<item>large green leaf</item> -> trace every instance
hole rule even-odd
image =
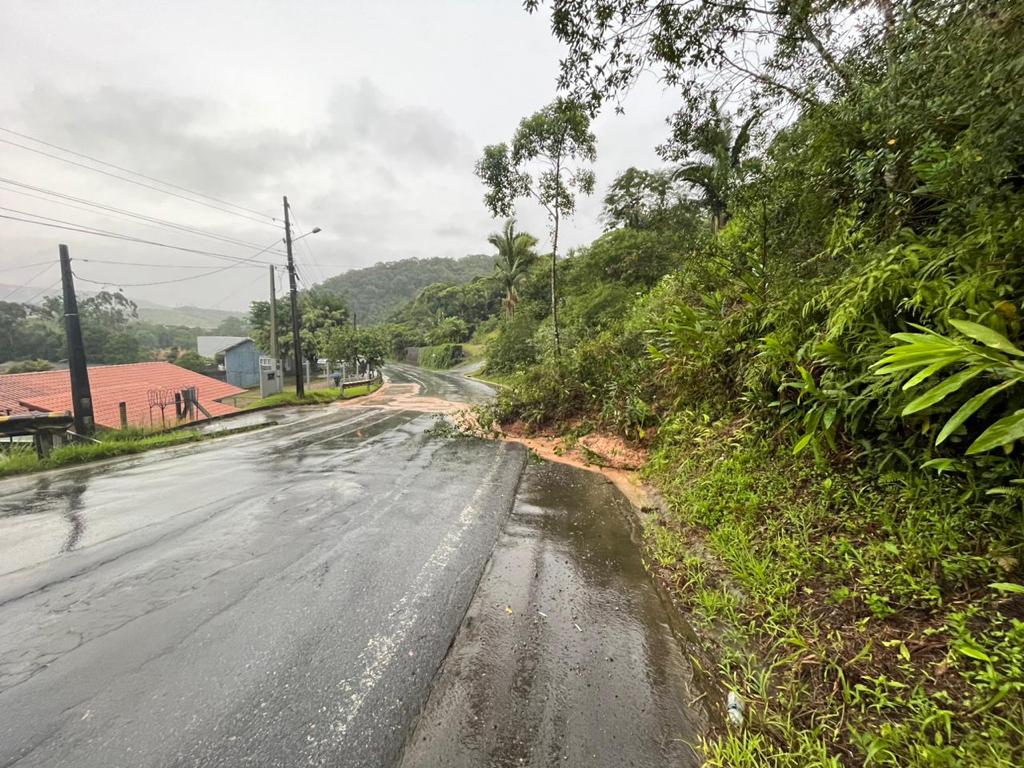
[[[905,391],[912,388],[945,367],[954,362],[955,358],[950,357],[939,360],[925,367],[905,383],[902,388]]]
[[[986,366],[972,366],[948,378],[911,402],[902,410],[902,415],[906,416],[925,409],[939,402],[951,394],[959,390],[965,383],[984,371]]]
[[[1024,437],[1024,410],[1019,410],[1013,414],[1005,417],[994,423],[971,444],[965,453],[972,454],[984,452],[1013,442]]]
[[[999,333],[985,326],[973,322],[961,320],[951,320],[950,323],[963,334],[990,347],[1012,355],[1024,357],[1024,352],[1015,346],[1005,337]]]
[[[954,432],[975,412],[996,394],[1018,382],[1010,380],[991,387],[967,400],[946,423],[936,439],[936,445],[941,444]]]
[[[944,350],[939,352],[919,352],[912,355],[887,356],[874,365],[877,369],[873,372],[877,375],[883,375],[913,368],[930,365],[941,360],[953,361],[966,360],[968,356],[961,350],[954,349],[949,351]]]

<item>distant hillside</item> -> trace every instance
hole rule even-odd
[[[214,329],[224,320],[230,317],[246,318],[246,312],[210,309],[188,306],[176,307],[175,308],[139,303],[138,308],[139,318],[144,321],[164,325],[177,325],[207,329]]]
[[[343,296],[351,308],[355,310],[359,323],[369,324],[383,322],[426,287],[438,283],[462,284],[493,272],[495,260],[493,256],[481,255],[470,255],[458,259],[437,257],[425,259],[414,258],[393,262],[379,263],[371,267],[353,270],[328,279],[320,287]]]

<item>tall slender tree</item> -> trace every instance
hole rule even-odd
[[[498,250],[498,258],[496,264],[496,274],[504,292],[503,302],[507,318],[511,320],[514,316],[518,298],[517,285],[536,257],[535,248],[538,240],[528,233],[515,231],[515,218],[506,220],[503,232],[490,234],[487,241]]]
[[[575,192],[590,195],[594,188],[594,175],[587,165],[596,159],[596,138],[590,129],[590,115],[579,103],[571,99],[559,98],[532,115],[522,120],[509,146],[505,143],[487,146],[476,166],[476,172],[487,188],[485,203],[495,216],[512,216],[517,198],[532,197],[545,209],[550,223],[552,248],[550,281],[551,307],[556,357],[560,355],[560,341],[557,305],[557,266],[559,229],[562,218],[574,214],[576,201]]]
[[[693,126],[683,115],[677,114],[673,123],[673,134],[668,143],[659,147],[659,152],[666,160],[683,162],[672,173],[675,180],[690,184],[700,192],[700,202],[708,210],[713,228],[716,232],[727,223],[731,215],[730,206],[734,192],[740,186],[749,165],[746,155],[750,143],[752,126],[759,115],[752,115],[737,127],[728,116],[713,106],[710,116]]]

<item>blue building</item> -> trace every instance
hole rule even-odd
[[[244,388],[258,387],[260,383],[260,352],[251,338],[243,337],[206,336],[197,338],[198,353],[207,357],[216,358],[223,354],[223,366],[227,383]]]

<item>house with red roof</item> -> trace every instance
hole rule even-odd
[[[173,394],[194,387],[198,402],[213,417],[238,412],[238,408],[224,401],[236,395],[243,394],[246,390],[166,362],[146,362],[133,364],[89,366],[88,370],[95,422],[98,427],[116,429],[120,427],[119,403],[126,403],[128,424],[144,427],[176,424],[177,420]],[[69,412],[72,406],[69,370],[13,374],[0,374],[0,416],[34,412],[53,413]],[[156,402],[164,402],[163,409]]]

